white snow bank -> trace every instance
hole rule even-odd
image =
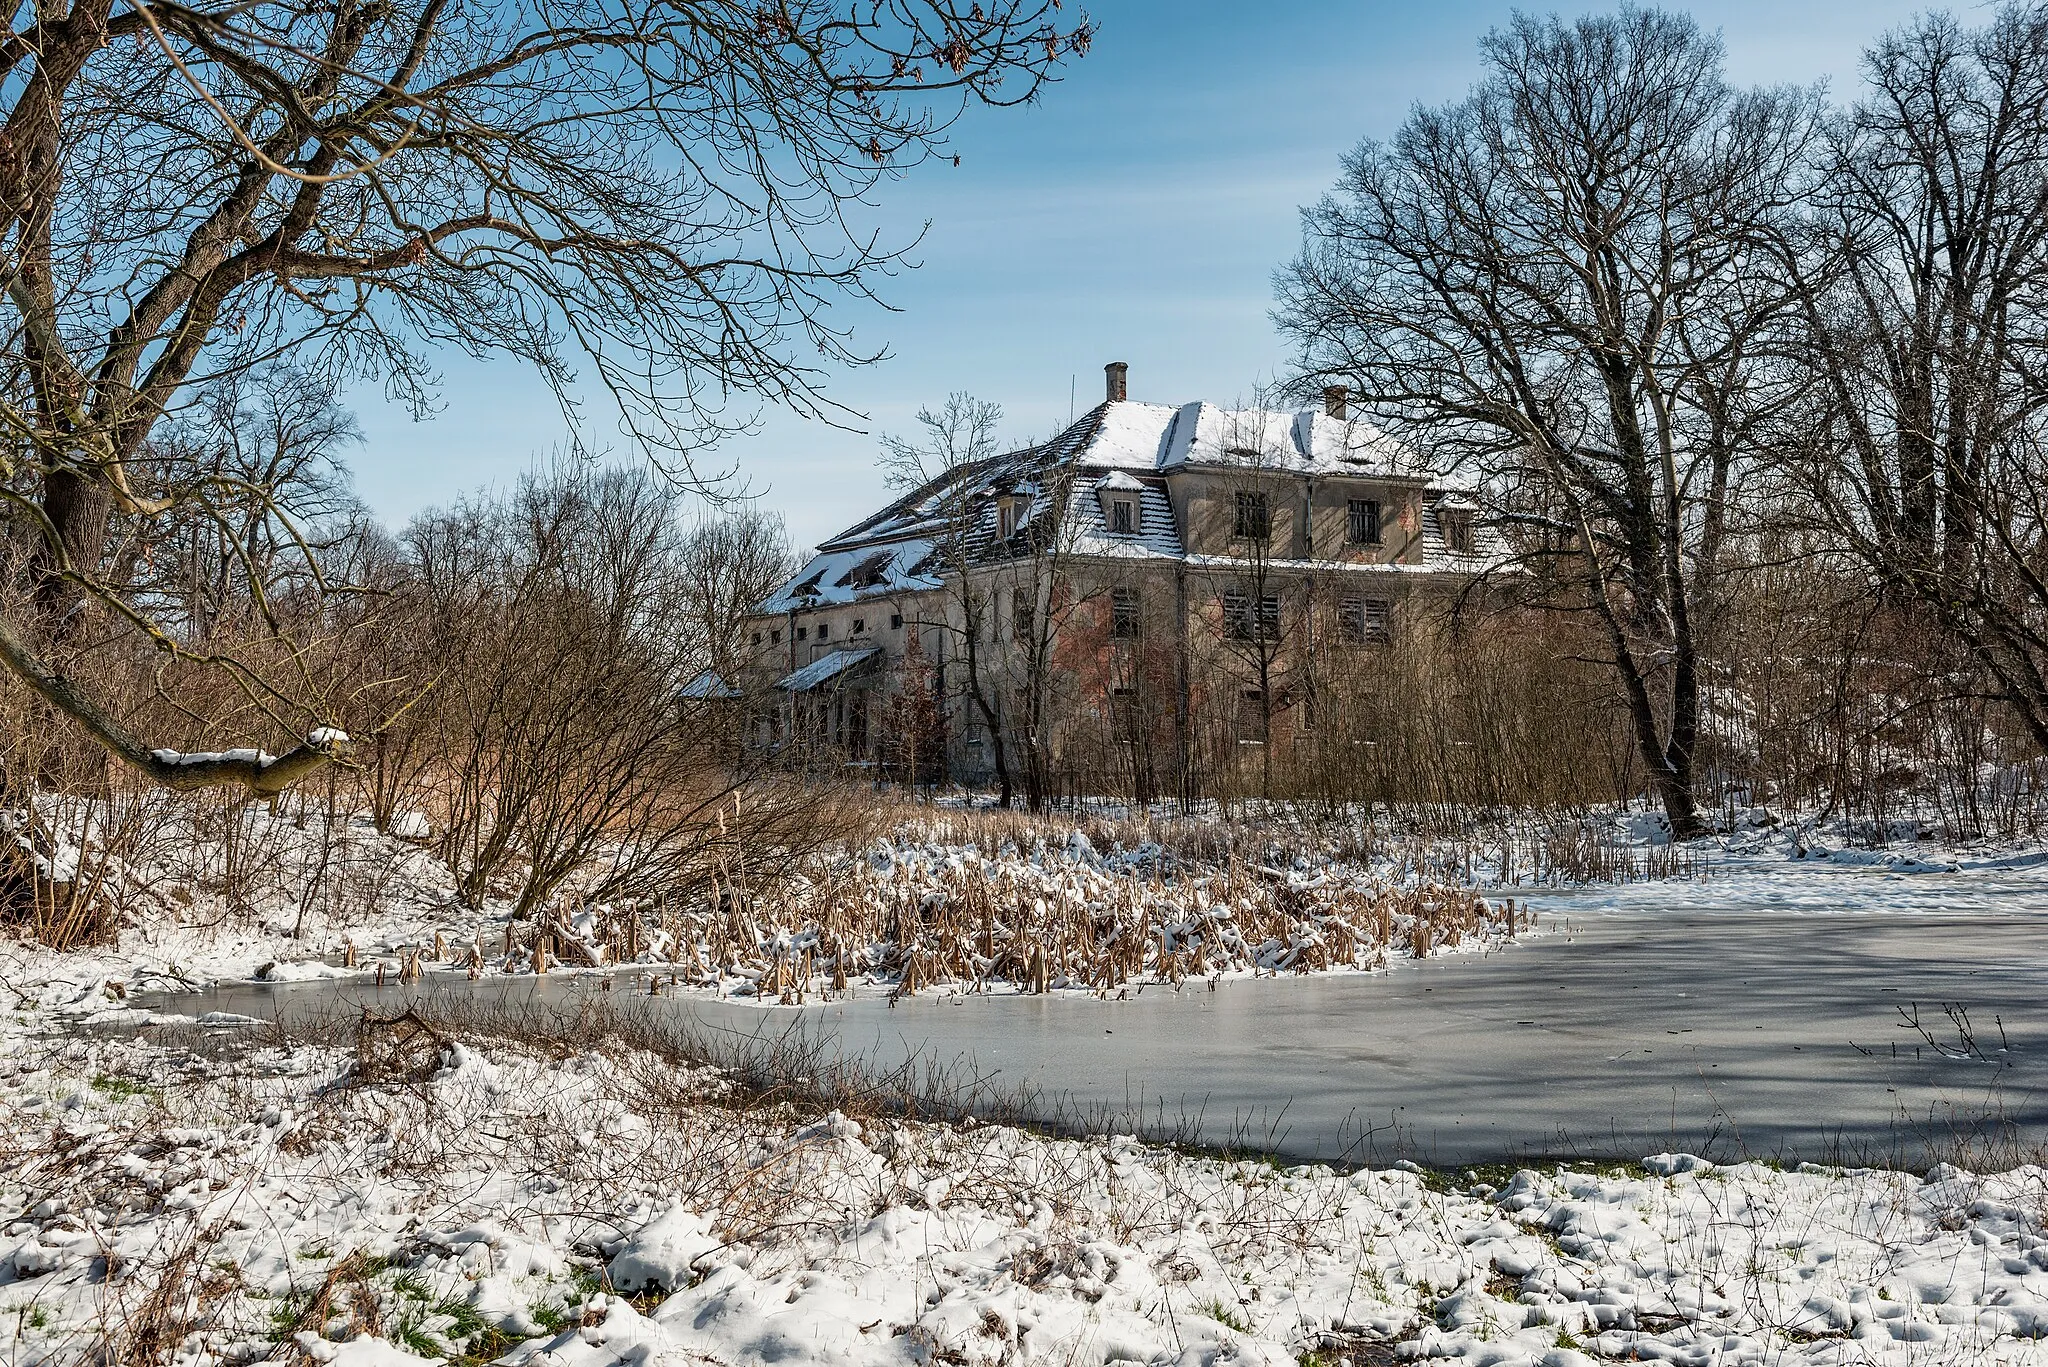
[[[696,1278],[693,1267],[697,1260],[722,1248],[725,1242],[710,1232],[710,1223],[703,1215],[678,1207],[656,1218],[627,1238],[609,1263],[608,1271],[613,1286],[628,1293],[650,1290],[675,1291],[687,1286]]]

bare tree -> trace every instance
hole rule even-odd
[[[746,508],[706,517],[692,528],[680,550],[683,578],[680,610],[687,623],[686,635],[703,650],[702,665],[727,684],[740,678],[753,653],[745,638],[745,629],[756,608],[795,567],[785,527],[780,516]]]
[[[1470,461],[1490,475],[1492,496],[1570,593],[1597,617],[1642,757],[1676,835],[1700,831],[1694,768],[1701,723],[1700,591],[1711,582],[1755,380],[1754,339],[1782,302],[1746,268],[1758,234],[1796,196],[1815,105],[1804,93],[1734,91],[1722,80],[1722,47],[1688,18],[1628,7],[1571,23],[1520,16],[1482,42],[1489,74],[1463,102],[1414,112],[1389,144],[1363,143],[1347,160],[1339,189],[1305,213],[1305,250],[1279,277],[1278,321],[1299,345],[1308,384],[1349,380],[1383,421],[1446,465]]]
[[[309,373],[376,378],[419,412],[431,407],[435,349],[511,357],[532,366],[574,415],[579,393],[602,396],[633,443],[688,477],[704,444],[745,424],[754,398],[827,414],[818,361],[870,360],[828,316],[834,301],[867,295],[900,254],[858,224],[854,205],[885,181],[948,150],[945,131],[966,103],[1022,103],[1090,38],[1087,20],[1058,21],[1058,0],[995,0],[963,9],[949,0],[488,0],[461,6],[430,0],[366,6],[329,0],[82,0],[17,7],[0,48],[0,275],[11,323],[0,335],[0,481],[8,535],[24,545],[30,607],[0,619],[0,663],[124,762],[174,788],[229,783],[271,793],[333,761],[344,738],[285,689],[225,656],[283,735],[310,737],[275,759],[250,750],[201,758],[152,749],[67,673],[90,620],[118,621],[168,657],[194,653],[122,590],[107,567],[188,496],[190,468],[154,444],[162,425],[218,379],[288,356]]]
[[[1925,16],[1879,41],[1866,56],[1862,99],[1832,125],[1809,215],[1773,243],[1801,307],[1788,349],[1805,387],[1779,444],[1795,491],[1787,506],[1810,510],[1832,544],[1852,552],[1898,608],[1912,607],[1926,626],[1955,633],[2040,746],[2048,750],[2048,586],[2042,556],[2048,541],[2048,266],[2048,6],[2007,4],[1982,29],[1966,30],[1946,15]]]
[[[999,650],[1000,612],[996,585],[980,569],[987,561],[986,526],[995,514],[983,478],[997,461],[1001,406],[955,391],[938,411],[920,409],[921,437],[885,436],[880,462],[889,486],[907,490],[929,489],[927,513],[933,524],[933,559],[948,604],[947,621],[928,624],[944,630],[959,668],[947,671],[946,692],[961,699],[987,732],[1001,805],[1010,806],[1015,792],[1009,752],[1008,709],[992,658]]]

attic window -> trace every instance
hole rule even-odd
[[[1473,522],[1469,511],[1445,512],[1440,518],[1444,541],[1447,549],[1454,554],[1471,554],[1474,547]]]
[[[1111,532],[1121,534],[1133,534],[1137,532],[1139,524],[1139,511],[1137,502],[1133,499],[1118,498],[1111,501]]]
[[[1023,500],[1013,497],[1004,497],[999,500],[997,506],[999,539],[1007,541],[1015,535],[1022,520]]]
[[[1235,494],[1234,517],[1234,535],[1239,538],[1263,541],[1270,538],[1271,528],[1270,504],[1266,492],[1240,490]]]
[[[1382,510],[1379,500],[1350,499],[1347,505],[1347,542],[1356,545],[1378,545],[1382,543]]]

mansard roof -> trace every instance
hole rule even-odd
[[[946,472],[825,542],[796,576],[759,606],[762,613],[778,613],[942,587],[941,546],[958,531],[953,519],[967,518],[959,554],[968,562],[987,562],[1061,543],[1071,555],[1186,558],[1166,489],[1166,477],[1181,469],[1216,468],[1351,476],[1436,485],[1413,452],[1369,422],[1331,417],[1322,410],[1225,409],[1200,402],[1176,406],[1113,399],[1095,407],[1050,441],[977,461]],[[1098,490],[1136,491],[1140,507],[1133,531],[1113,531]],[[1465,559],[1447,554],[1434,513],[1434,498],[1425,497],[1425,540],[1432,569]],[[997,504],[1004,494],[1017,499],[1011,537],[1002,541]],[[1069,473],[1072,477],[1062,528],[1050,524],[1061,503],[1056,495]]]

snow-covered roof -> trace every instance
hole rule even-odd
[[[853,650],[841,649],[832,651],[778,680],[774,687],[791,692],[809,691],[835,679],[880,654],[880,647],[872,646]]]
[[[707,668],[679,689],[679,697],[686,701],[727,700],[741,698],[741,692],[712,669]]]
[[[868,598],[939,588],[941,581],[933,563],[933,540],[914,537],[878,545],[870,543],[815,554],[789,582],[759,606],[760,613],[778,613],[844,604]]]
[[[1429,474],[1411,451],[1369,422],[1331,417],[1321,410],[1226,409],[1199,402],[1178,407],[1118,400],[1101,406],[1099,421],[1077,455],[1079,465],[1129,471],[1166,471],[1186,464],[1266,468],[1297,473],[1345,473],[1418,480]]]
[[[824,543],[793,579],[760,605],[759,613],[778,614],[940,589],[944,570],[935,548],[943,544],[967,564],[1029,554],[1067,534],[1077,554],[1117,557],[1185,556],[1164,477],[1185,468],[1265,469],[1292,474],[1340,474],[1445,487],[1408,448],[1368,422],[1335,418],[1320,410],[1225,409],[1201,402],[1176,407],[1117,399],[1097,406],[1050,441],[961,466],[936,478]],[[1136,494],[1140,505],[1138,526],[1130,532],[1111,531],[1103,493]],[[1440,534],[1433,538],[1435,556],[1444,553]]]

